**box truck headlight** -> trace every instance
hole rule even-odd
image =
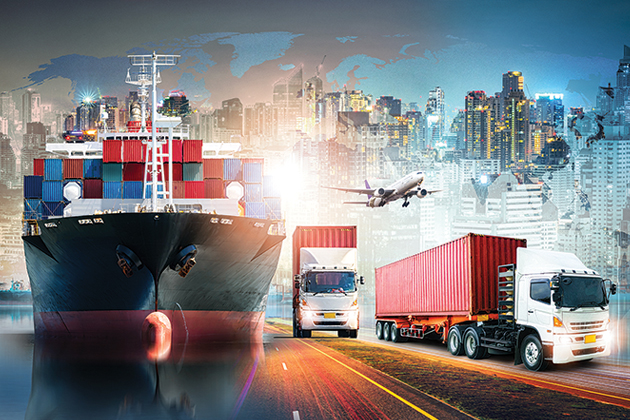
[[[573,340],[572,339],[571,337],[565,336],[560,336],[559,339],[560,344],[571,344]]]

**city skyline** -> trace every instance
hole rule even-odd
[[[543,2],[528,2],[528,7],[488,1],[473,6],[462,1],[435,4],[399,0],[386,6],[376,2],[345,2],[334,7],[327,1],[304,3],[274,1],[266,7],[248,2],[237,2],[231,5],[212,5],[212,14],[202,2],[186,2],[180,7],[166,9],[167,2],[154,2],[146,14],[146,22],[169,13],[169,20],[153,25],[133,23],[134,15],[145,2],[115,1],[102,10],[75,2],[55,3],[54,7],[44,2],[37,2],[26,12],[17,3],[5,6],[8,30],[23,34],[25,26],[31,28],[28,34],[0,47],[0,54],[9,62],[0,71],[0,90],[20,94],[29,86],[51,100],[69,106],[84,94],[123,96],[129,89],[124,83],[129,53],[159,52],[181,54],[180,65],[173,71],[164,71],[162,88],[167,92],[173,88],[185,91],[195,106],[219,107],[222,100],[237,97],[245,104],[271,101],[271,85],[302,64],[305,80],[320,71],[325,91],[360,89],[376,97],[387,95],[424,106],[432,89],[439,85],[445,93],[447,119],[452,118],[469,90],[483,90],[490,95],[501,90],[500,74],[510,71],[522,71],[528,96],[544,92],[563,93],[567,106],[593,107],[598,86],[611,82],[625,39],[623,16],[630,15],[630,8],[623,2],[581,3],[582,7],[565,8],[563,2],[544,2],[549,14],[541,15],[535,7]],[[94,31],[82,27],[92,14],[102,23],[114,18],[120,23],[115,30]],[[605,35],[598,29],[597,18],[606,24]],[[235,12],[238,5],[247,7],[248,13]],[[125,10],[125,16],[114,17],[116,10]],[[76,31],[60,31],[61,27],[75,27]],[[44,41],[55,40],[46,48],[41,48]],[[72,10],[74,17],[60,16]]]

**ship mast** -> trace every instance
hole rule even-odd
[[[169,197],[169,204],[172,204],[172,195],[168,190],[165,183],[158,180],[158,176],[162,166],[162,158],[169,155],[169,180],[172,176],[172,134],[173,120],[164,125],[169,127],[169,149],[167,154],[163,154],[161,150],[161,146],[166,141],[158,141],[156,133],[158,124],[157,111],[157,85],[161,80],[158,70],[158,66],[168,66],[177,65],[178,59],[181,55],[166,55],[156,54],[155,51],[150,55],[128,55],[131,66],[141,66],[141,70],[136,80],[132,80],[128,72],[127,83],[140,85],[140,94],[144,93],[144,97],[148,96],[146,92],[149,80],[152,86],[151,142],[147,142],[147,168],[145,172],[145,179],[143,187],[143,198],[146,198],[146,186],[151,184],[151,211],[157,211],[157,207],[158,193],[163,197]],[[145,112],[143,103],[142,112],[142,130],[146,132]],[[158,191],[158,184],[163,185],[163,191]],[[151,73],[147,74],[146,69],[149,65],[151,68]],[[147,182],[147,172],[150,173],[150,181]],[[152,155],[149,163],[148,155]]]

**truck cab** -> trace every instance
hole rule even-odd
[[[313,330],[338,331],[338,336],[356,338],[359,326],[358,285],[363,283],[363,278],[358,276],[356,270],[356,263],[357,253],[356,248],[301,248],[300,253],[300,274],[295,276],[296,300],[294,319],[294,337],[310,337]]]
[[[542,370],[549,361],[558,364],[591,359],[597,357],[610,355],[611,349],[609,326],[609,293],[615,293],[615,287],[612,283],[607,291],[606,282],[594,271],[587,268],[574,254],[518,248],[517,253],[515,316],[516,323],[522,328],[518,344],[517,361],[519,357],[529,370]]]

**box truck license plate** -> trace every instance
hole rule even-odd
[[[596,341],[596,336],[595,334],[585,335],[584,342],[587,343],[595,343]]]
[[[335,313],[325,313],[324,316],[324,318],[329,319],[335,319]]]

